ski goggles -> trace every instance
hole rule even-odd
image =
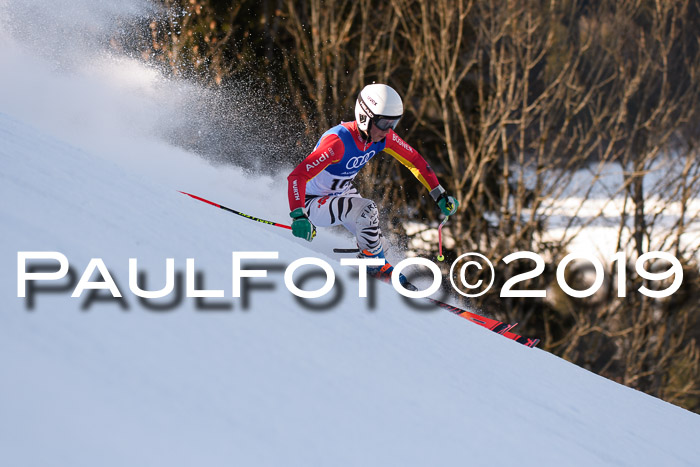
[[[394,117],[383,117],[375,117],[372,121],[375,126],[382,131],[386,131],[390,129],[394,129],[397,127],[398,123],[402,116]]]

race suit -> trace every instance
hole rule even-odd
[[[332,128],[323,134],[312,153],[303,160],[288,176],[288,193],[290,210],[306,208],[309,219],[316,226],[324,227],[342,224],[356,237],[360,250],[372,255],[382,250],[377,207],[373,201],[361,197],[352,182],[356,175],[371,159],[382,151],[396,158],[411,171],[414,175],[431,193],[435,200],[443,191],[432,169],[418,152],[404,141],[391,129],[383,140],[377,143],[372,143],[363,139],[355,121],[342,123]]]

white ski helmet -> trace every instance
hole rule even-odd
[[[403,114],[403,106],[401,98],[397,92],[389,86],[384,84],[371,84],[364,87],[359,94],[356,102],[355,111],[355,115],[358,127],[361,131],[368,132],[371,123],[382,130],[395,129]]]

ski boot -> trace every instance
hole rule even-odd
[[[373,259],[377,258],[385,260],[385,264],[381,266],[368,266],[367,271],[368,275],[387,283],[391,283],[391,279],[394,267],[386,260],[383,249],[380,247],[379,251],[373,254],[367,250],[361,250],[357,258],[369,258]],[[402,286],[408,290],[413,291],[417,291],[417,288],[407,280],[407,279],[403,274],[399,273],[399,281]]]

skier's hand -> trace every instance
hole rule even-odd
[[[297,208],[289,214],[294,219],[292,223],[292,232],[295,237],[303,238],[308,241],[312,241],[316,234],[316,228],[310,221],[302,208]]]
[[[459,205],[458,201],[452,196],[448,196],[444,191],[437,200],[437,203],[441,210],[444,215],[447,216],[453,215],[456,212]]]

